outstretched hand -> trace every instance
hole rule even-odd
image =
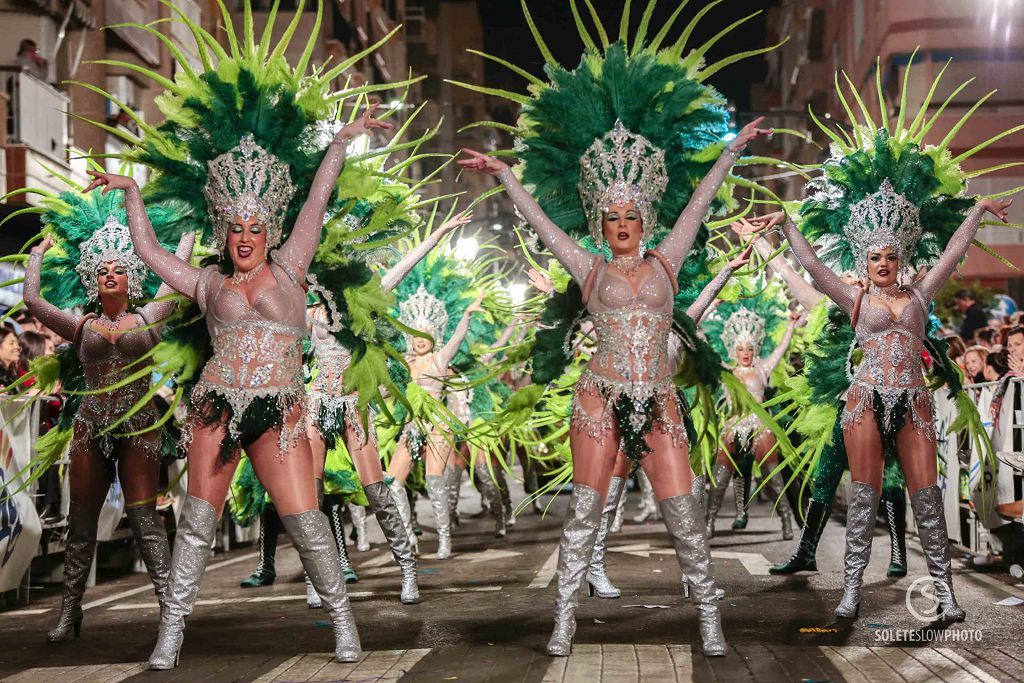
[[[753,242],[756,236],[765,229],[758,218],[749,219],[742,217],[730,224],[731,230],[744,242]]]
[[[997,218],[1005,223],[1008,221],[1007,210],[1013,203],[1013,198],[1005,198],[1003,199],[985,199],[978,202],[979,206],[982,206],[987,212],[991,213]]]
[[[87,193],[103,186],[102,194],[106,195],[110,190],[128,190],[137,187],[136,181],[132,177],[88,170],[87,174],[94,179],[82,192]]]
[[[470,314],[476,312],[483,312],[482,302],[485,296],[485,293],[481,293],[476,299],[466,310],[467,314]]]
[[[729,149],[735,152],[743,151],[750,141],[759,137],[773,134],[774,130],[769,128],[761,128],[757,126],[766,118],[762,116],[755,119],[742,128],[735,138],[729,143]]]
[[[33,247],[31,250],[32,253],[45,254],[54,244],[52,237],[48,233],[41,242]]]
[[[551,294],[554,290],[553,282],[549,277],[535,269],[531,268],[527,273],[528,280],[533,287],[544,294]]]
[[[472,209],[467,209],[447,219],[437,231],[439,236],[443,236],[453,231],[459,227],[467,224],[472,221]]]
[[[807,318],[807,312],[798,309],[789,311],[790,327],[796,328],[801,326]]]
[[[748,264],[750,261],[753,245],[749,244],[742,252],[742,253],[732,260],[728,264],[731,269],[735,271]]]
[[[393,124],[375,118],[375,114],[380,105],[379,103],[375,103],[354,121],[341,128],[336,135],[336,139],[343,140],[352,140],[363,135],[370,135],[374,129],[385,130],[390,130],[394,128]]]
[[[469,158],[461,158],[456,161],[463,168],[469,170],[473,170],[493,176],[496,176],[509,167],[507,164],[495,158],[467,148],[463,148],[461,152]]]

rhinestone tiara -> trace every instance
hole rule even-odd
[[[103,226],[79,245],[80,259],[76,269],[91,301],[97,301],[99,294],[97,272],[100,266],[105,263],[115,261],[127,270],[129,299],[136,300],[143,298],[143,284],[148,271],[144,263],[135,251],[127,226],[112,215],[107,217]]]
[[[617,120],[612,130],[596,140],[580,159],[580,182],[578,188],[593,240],[599,245],[603,237],[602,223],[604,211],[613,204],[621,205],[633,201],[643,219],[643,241],[649,241],[657,223],[656,203],[664,192],[669,180],[665,160],[665,152],[645,138],[626,129],[621,120]]]
[[[749,344],[753,347],[755,357],[759,356],[766,334],[764,320],[751,309],[742,308],[733,313],[725,322],[722,329],[721,337],[722,343],[727,350],[731,359],[737,361],[735,348],[741,344]]]
[[[902,269],[911,267],[910,260],[914,253],[923,231],[920,219],[920,208],[895,190],[887,177],[882,182],[878,190],[850,206],[850,217],[843,231],[846,239],[850,244],[858,273],[867,273],[867,253],[888,247],[897,251]]]
[[[443,335],[449,319],[448,313],[443,302],[433,295],[421,284],[415,293],[399,304],[399,317],[401,322],[409,327],[431,335],[435,341],[435,346],[439,341],[443,343]],[[407,333],[403,333],[408,351],[412,350],[413,336]]]
[[[227,232],[235,217],[240,216],[244,219],[257,218],[266,226],[268,250],[280,245],[285,216],[296,189],[291,179],[289,166],[256,143],[252,134],[246,134],[235,148],[217,157],[208,163],[208,179],[204,190],[213,227],[213,247],[220,252],[225,246]]]

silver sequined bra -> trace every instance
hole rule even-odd
[[[344,433],[346,421],[353,429],[356,437],[361,443],[366,444],[366,435],[357,411],[358,396],[354,393],[345,393],[345,374],[351,363],[351,352],[330,333],[320,321],[314,321],[311,334],[313,355],[316,365],[316,375],[308,387],[309,407],[315,426],[324,437]]]
[[[734,440],[744,444],[748,444],[753,436],[759,437],[770,432],[764,432],[758,435],[764,426],[760,417],[754,413],[748,413],[741,416],[734,415],[725,422],[723,429],[723,438],[726,444],[731,444]],[[732,372],[736,377],[742,381],[756,402],[763,403],[765,391],[768,385],[768,375],[761,360],[757,359],[749,368],[735,367]],[[726,401],[731,404],[728,392],[726,392]]]
[[[652,399],[654,404],[653,421],[665,432],[671,435],[676,446],[687,443],[685,426],[681,419],[686,408],[676,399],[678,395],[673,380],[674,368],[669,361],[668,346],[672,323],[672,314],[644,309],[595,312],[591,316],[598,338],[596,348],[578,384],[572,407],[571,425],[603,444],[603,435],[616,427],[614,405],[623,396],[630,398],[637,407]],[[601,414],[595,417],[582,406],[581,395],[598,395],[604,400]],[[649,416],[639,412],[629,418],[636,421],[635,428],[639,429]]]
[[[114,390],[84,396],[75,417],[75,432],[73,448],[96,438],[106,459],[114,455],[115,439],[124,434],[131,434],[151,428],[158,416],[154,407],[150,401],[128,419],[121,422],[124,415],[150,392],[151,387],[150,376],[145,376]],[[98,390],[126,379],[139,369],[136,359],[122,356],[115,351],[108,359],[82,362],[87,390]],[[158,457],[160,450],[160,440],[151,436],[147,438],[131,437],[133,446],[151,457]],[[99,434],[104,430],[113,427],[107,434]],[[91,330],[88,334],[99,335]]]

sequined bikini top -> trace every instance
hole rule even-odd
[[[294,274],[283,264],[275,260],[270,260],[270,269],[276,280],[277,284],[260,292],[250,305],[243,294],[224,286],[228,278],[215,266],[206,267],[199,280],[196,299],[207,320],[212,335],[216,336],[218,326],[245,321],[266,322],[296,329],[298,336],[304,337],[306,328],[305,293]],[[271,254],[272,259],[276,255],[276,251]]]
[[[765,390],[768,385],[769,379],[762,363],[758,358],[750,367],[744,367],[737,365],[732,371],[734,375],[744,383],[750,393],[757,402],[763,402]]]
[[[854,376],[856,380],[879,386],[894,387],[919,387],[925,384],[921,360],[925,327],[927,323],[924,304],[919,293],[912,287],[907,289],[911,299],[896,317],[886,308],[870,304],[866,295],[863,300],[855,330],[857,339],[864,352],[864,357]]]

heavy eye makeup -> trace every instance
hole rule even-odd
[[[249,227],[249,232],[252,234],[259,234],[263,232],[263,226],[260,224],[255,224]],[[232,232],[238,234],[244,232],[245,228],[244,226],[237,224],[232,224]]]

